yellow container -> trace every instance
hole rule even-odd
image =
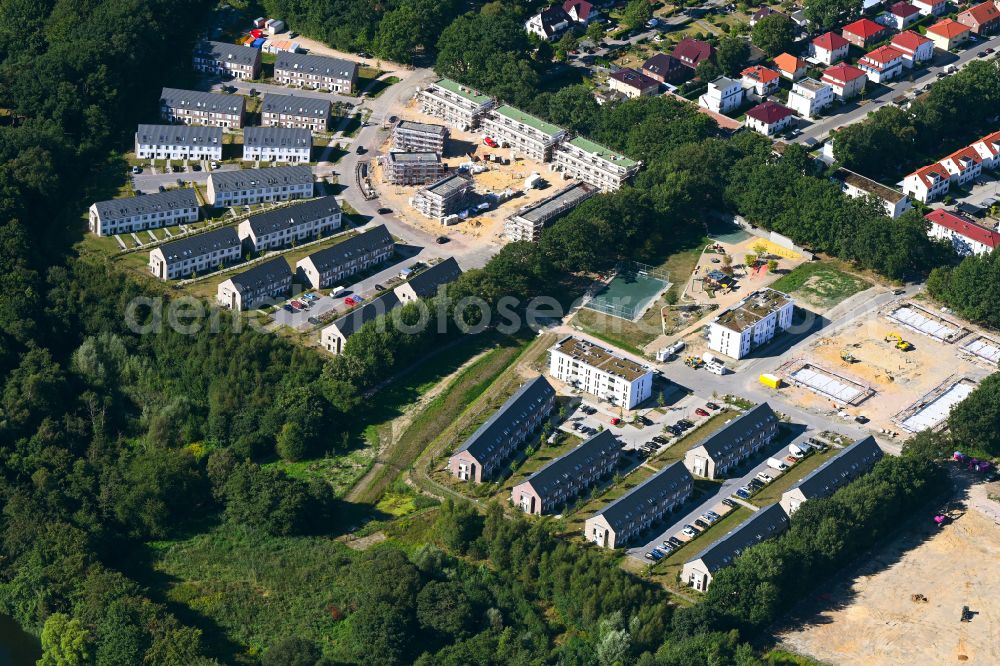
[[[782,380],[778,377],[772,374],[761,374],[759,378],[760,383],[771,388],[777,389],[781,388],[782,384]]]

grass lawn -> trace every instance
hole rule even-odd
[[[813,305],[824,308],[829,308],[851,296],[872,286],[867,280],[839,269],[832,262],[805,262],[771,284],[772,288],[791,294]]]
[[[757,506],[762,507],[777,502],[783,493],[825,461],[841,450],[831,446],[825,453],[815,453],[800,461],[752,497],[750,502]]]
[[[639,485],[655,473],[650,467],[641,465],[626,475],[619,483],[614,483],[604,492],[590,499],[577,509],[564,515],[562,521],[562,531],[571,535],[582,535],[585,521],[592,516]]]
[[[683,459],[685,454],[690,448],[699,444],[719,430],[731,419],[737,416],[735,411],[724,410],[714,414],[700,424],[696,423],[696,427],[690,430],[680,439],[653,457],[648,461],[655,467],[661,469],[672,463]]]
[[[264,465],[276,467],[286,472],[289,476],[306,480],[317,478],[327,482],[332,486],[337,496],[341,496],[361,478],[369,469],[374,458],[374,452],[369,448],[361,448],[342,455],[332,455],[319,459],[295,462],[280,460]]]
[[[666,588],[674,589],[683,591],[689,589],[677,583],[677,578],[686,562],[690,560],[707,547],[718,541],[754,513],[745,507],[739,506],[695,539],[687,543],[653,565],[649,567],[650,579]]]

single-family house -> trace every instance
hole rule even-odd
[[[947,169],[939,163],[934,164],[923,167],[905,177],[903,181],[903,192],[914,199],[923,203],[928,203],[947,193],[950,187],[950,175]]]
[[[391,291],[367,302],[361,307],[356,308],[334,321],[330,325],[323,328],[320,334],[321,346],[330,353],[337,355],[343,353],[349,338],[366,324],[390,313],[399,305],[398,298]]]
[[[911,69],[933,59],[934,43],[928,38],[913,31],[906,31],[893,36],[890,42],[891,46],[903,53],[903,66]]]
[[[971,32],[979,36],[991,35],[1000,30],[1000,8],[992,1],[987,1],[976,5],[958,14],[957,21],[970,28]]]
[[[929,225],[928,235],[932,238],[946,240],[950,242],[957,253],[964,256],[971,255],[979,255],[991,253],[1000,243],[1000,234],[994,229],[988,228],[965,216],[941,209],[936,209],[925,215]]]
[[[149,254],[149,268],[152,275],[161,280],[184,278],[196,274],[203,274],[220,269],[239,260],[241,256],[241,242],[234,227],[223,227],[210,231],[181,238],[156,247]]]
[[[608,76],[608,84],[611,90],[621,93],[629,98],[654,95],[659,91],[659,82],[655,79],[651,78],[632,68],[622,68]]]
[[[453,256],[448,258],[418,273],[402,284],[394,288],[394,292],[402,304],[414,302],[419,299],[431,298],[437,295],[441,287],[455,281],[462,275],[462,270]]]
[[[921,18],[920,10],[915,6],[907,2],[900,1],[891,5],[888,10],[881,15],[877,20],[881,24],[899,31],[905,30],[913,23]]]
[[[217,289],[217,301],[219,305],[237,311],[248,310],[275,303],[286,295],[291,287],[292,273],[286,260],[282,256],[262,262],[220,283]]]
[[[729,471],[754,455],[774,440],[778,433],[779,419],[766,401],[750,409],[743,414],[731,420],[722,428],[700,443],[690,448],[685,454],[684,463],[693,476],[710,479],[724,478]]]
[[[918,8],[922,16],[927,16],[931,15],[936,16],[943,14],[947,11],[947,0],[910,0],[911,4]]]
[[[621,442],[607,429],[591,437],[564,455],[549,462],[521,483],[514,486],[511,492],[511,502],[525,513],[536,515],[550,514],[568,504],[602,479],[609,478],[617,468],[622,449]]]
[[[708,546],[693,559],[684,564],[680,577],[683,584],[700,591],[707,591],[715,574],[720,570],[731,565],[739,555],[749,548],[771,538],[778,536],[788,529],[789,517],[779,504],[773,504],[757,511],[721,539]]]
[[[598,17],[599,12],[594,5],[586,0],[564,0],[562,8],[573,22],[582,26],[586,26]]]
[[[875,83],[883,83],[897,78],[902,72],[904,68],[904,53],[891,46],[886,45],[875,49],[858,60],[857,66],[864,71],[869,79]]]
[[[788,19],[787,15],[770,7],[771,6],[764,5],[755,11],[751,16],[749,23],[751,27],[755,26],[762,19],[772,15],[777,15]]]
[[[385,262],[393,256],[395,251],[394,240],[384,225],[379,225],[369,230],[308,255],[296,263],[296,275],[301,283],[310,285],[314,289],[321,289],[330,287],[342,280]]]
[[[741,82],[721,75],[708,83],[707,92],[699,97],[698,105],[717,113],[728,113],[740,107],[743,102],[743,88]]]
[[[812,499],[829,497],[838,490],[869,471],[883,457],[883,453],[874,437],[869,436],[854,442],[836,453],[782,494],[779,504],[786,514],[792,516],[804,502]]]
[[[850,43],[840,35],[834,32],[830,31],[813,39],[810,43],[810,55],[821,63],[831,65],[847,57],[849,51]]]
[[[691,77],[692,73],[691,69],[683,64],[680,60],[666,53],[657,53],[645,61],[641,68],[642,74],[662,83],[679,83]]]
[[[743,70],[741,74],[742,77],[741,82],[749,97],[759,100],[777,91],[781,75],[777,72],[761,65],[754,65]]]
[[[478,483],[488,480],[524,445],[530,435],[548,419],[556,403],[556,392],[543,376],[538,376],[522,385],[508,400],[461,445],[449,459],[448,468],[452,474],[460,480]]]
[[[971,30],[968,26],[951,19],[945,19],[928,28],[926,32],[926,36],[933,41],[936,48],[946,51],[951,50],[964,43],[968,40],[971,34]]]
[[[845,168],[838,168],[832,177],[840,185],[844,194],[852,198],[872,197],[881,203],[887,215],[894,219],[911,209],[912,205],[908,197],[903,193]]]
[[[748,110],[744,122],[745,126],[766,136],[772,136],[781,132],[793,121],[794,114],[790,109],[778,103],[769,100]]]
[[[688,37],[686,37],[676,45],[671,53],[672,57],[678,60],[684,65],[689,68],[695,70],[700,63],[713,58],[715,51],[714,47],[707,42]]]
[[[891,30],[886,26],[881,25],[867,18],[862,18],[845,26],[842,31],[842,37],[850,43],[861,49],[866,50],[874,44],[884,40],[888,38]]]
[[[600,547],[613,549],[628,544],[631,539],[645,531],[665,515],[682,507],[691,496],[693,489],[693,480],[689,472],[682,462],[678,461],[663,468],[586,520],[584,527],[584,538]]]
[[[548,6],[540,12],[530,17],[525,24],[526,31],[536,36],[543,41],[556,41],[568,29],[573,25],[574,21],[562,6]]]
[[[800,116],[806,118],[815,118],[836,99],[832,86],[812,78],[804,78],[793,84],[787,100],[787,106]]]
[[[836,97],[843,101],[852,99],[864,91],[868,78],[864,71],[846,63],[839,63],[824,71],[821,80],[831,86]]]
[[[808,64],[804,59],[792,55],[788,53],[783,53],[774,58],[774,63],[777,69],[784,78],[792,81],[796,81],[806,75]]]

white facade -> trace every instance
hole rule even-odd
[[[200,210],[194,190],[188,189],[176,189],[159,193],[93,203],[89,209],[89,231],[100,236],[109,236],[121,233],[129,233],[143,230],[196,222],[199,218]]]
[[[613,404],[630,410],[651,396],[653,372],[651,368],[620,356],[607,349],[581,339],[569,337],[562,340],[550,349],[549,366],[550,375],[556,379]]]
[[[563,141],[554,149],[552,170],[562,172],[566,178],[577,178],[606,192],[618,190],[624,182],[638,171],[640,163],[581,137],[577,137],[569,141]]]
[[[772,289],[765,289],[753,293],[718,316],[710,324],[708,345],[710,349],[735,359],[740,359],[746,356],[754,349],[771,341],[778,332],[786,330],[791,326],[794,308],[794,302],[790,296]]]
[[[334,196],[327,196],[304,203],[287,206],[253,216],[241,222],[238,227],[238,235],[242,243],[257,252],[283,247],[317,238],[340,228],[342,214]]]
[[[911,0],[911,3],[919,10],[920,14],[925,16],[929,15],[933,15],[937,16],[943,14],[947,9],[947,0]]]
[[[702,107],[718,113],[728,113],[738,108],[743,102],[743,88],[740,82],[726,77],[719,77],[709,83],[707,92],[699,97],[698,104]]]
[[[903,192],[922,203],[928,203],[947,193],[950,188],[950,180],[948,172],[941,164],[935,163],[906,176],[903,181]]]
[[[247,169],[236,171],[216,171],[209,175],[206,198],[209,204],[216,207],[225,207],[312,197],[314,184],[311,169],[307,166],[291,166],[257,169]]]
[[[449,125],[465,130],[473,129],[479,125],[480,121],[495,104],[493,99],[450,79],[440,79],[418,93],[422,113],[443,119]]]
[[[841,168],[834,176],[835,180],[841,184],[841,188],[844,194],[852,198],[874,197],[881,203],[887,215],[894,219],[911,209],[912,205],[908,197],[902,193],[851,171]]]
[[[312,143],[312,136],[310,130],[305,129],[278,127],[248,127],[244,132],[243,154],[242,161],[279,162],[293,164],[303,164],[311,161]]]
[[[834,101],[834,92],[831,86],[811,78],[805,78],[793,84],[792,89],[788,97],[787,106],[801,116],[807,118],[814,118]]]
[[[343,59],[309,54],[282,52],[277,57],[274,67],[274,81],[285,85],[329,90],[338,93],[351,93],[358,75],[357,63]]]
[[[165,125],[139,125],[135,138],[135,155],[141,159],[202,160],[222,160],[223,129],[218,127]]]
[[[903,66],[911,70],[914,66],[919,65],[932,59],[934,54],[934,43],[929,39],[909,30],[908,32],[894,36],[891,42],[892,47],[903,53]]]
[[[895,79],[902,73],[904,66],[904,53],[890,46],[883,46],[858,60],[858,67],[864,71],[870,80],[876,83],[881,83]]]
[[[164,244],[152,250],[149,255],[149,268],[152,275],[161,280],[179,279],[195,274],[203,274],[215,271],[240,259],[241,255],[241,244],[235,230],[231,226]]]
[[[509,147],[514,154],[521,155],[542,162],[548,162],[551,158],[553,148],[567,133],[563,129],[509,106],[501,106],[491,111],[482,121],[484,131],[503,147]]]

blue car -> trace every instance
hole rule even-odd
[[[746,500],[750,499],[750,494],[741,488],[737,490],[734,494],[738,497],[742,499]]]
[[[656,549],[654,549],[646,554],[646,558],[654,561],[658,561],[664,557],[663,553]]]
[[[291,313],[294,312],[294,308],[289,304],[285,304],[282,306],[284,310]]]

